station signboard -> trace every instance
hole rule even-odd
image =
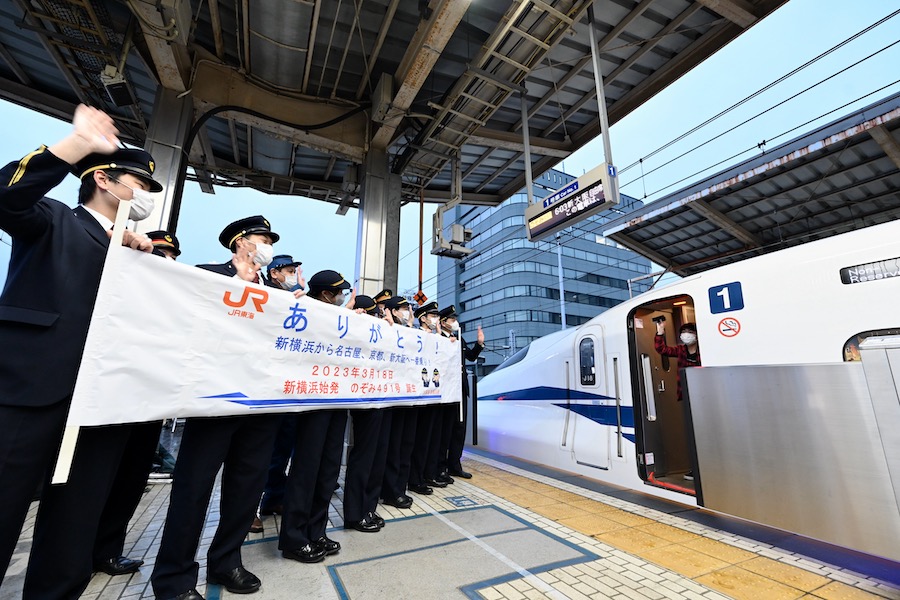
[[[542,200],[527,207],[525,211],[525,219],[528,241],[538,241],[559,231],[613,206],[618,203],[618,191],[615,184],[616,172],[615,167],[606,163],[602,163],[590,171]]]

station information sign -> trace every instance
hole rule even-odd
[[[602,163],[589,172],[563,187],[544,199],[527,207],[525,211],[525,219],[528,241],[538,241],[617,204],[618,194],[614,183],[616,175],[615,167],[606,163]]]

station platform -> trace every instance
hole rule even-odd
[[[414,495],[414,505],[408,511],[380,505],[378,512],[388,523],[378,534],[343,530],[340,489],[332,499],[329,536],[343,544],[340,553],[312,566],[282,558],[276,546],[280,517],[264,517],[265,532],[248,535],[243,552],[245,566],[263,580],[262,589],[251,597],[259,600],[298,598],[335,599],[477,598],[490,600],[607,598],[614,599],[827,599],[900,598],[900,565],[778,531],[511,459],[474,450],[466,453],[464,465],[474,475],[427,496]],[[153,598],[149,580],[157,550],[171,486],[167,483],[153,483],[149,487],[132,522],[125,548],[127,556],[146,560],[139,573],[127,576],[95,575],[82,598],[96,600]],[[36,505],[33,505],[0,593],[3,600],[20,596]],[[205,586],[205,553],[217,523],[218,493],[216,489],[199,553],[201,565],[199,590],[209,600],[237,597],[215,585]]]

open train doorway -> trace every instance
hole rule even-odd
[[[679,359],[675,356],[667,356],[658,351],[655,344],[658,323],[662,324],[665,347],[676,348],[681,343],[679,336],[682,325],[695,323],[694,301],[690,296],[683,295],[654,301],[635,308],[628,317],[629,342],[635,422],[637,461],[640,476],[646,483],[684,493],[694,494],[693,470],[688,442],[688,423],[684,404],[679,397]]]

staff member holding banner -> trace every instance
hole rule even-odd
[[[187,420],[175,469],[170,502],[161,543],[152,577],[152,585],[158,599],[203,600],[196,590],[199,566],[195,558],[216,476],[224,464],[219,524],[207,554],[207,583],[221,585],[232,593],[254,593],[261,587],[260,579],[243,567],[240,548],[256,514],[257,504],[264,487],[275,436],[282,417],[278,414],[204,418],[191,418]],[[223,264],[198,265],[203,269],[273,286],[261,276],[260,269],[272,261],[272,244],[280,239],[263,216],[252,216],[229,224],[219,236],[220,243],[234,253],[232,260]]]
[[[154,203],[147,191],[160,191],[163,187],[152,179],[154,162],[146,151],[120,149],[113,119],[99,110],[80,105],[74,113],[72,133],[49,148],[44,146],[0,170],[0,227],[14,238],[7,281],[0,299],[0,347],[7,349],[0,364],[0,422],[3,428],[0,445],[0,563],[5,573],[34,493],[52,466],[60,444],[115,219],[120,199],[133,201],[131,217],[136,221],[149,215]],[[130,426],[82,429],[67,485],[45,486],[35,528],[32,551],[23,598],[78,597],[91,577],[91,552],[97,525]],[[72,171],[82,178],[77,209],[43,197]],[[125,231],[122,244],[148,253],[153,249],[148,237]]]
[[[451,421],[452,427],[449,438],[446,464],[442,465],[442,469],[446,469],[449,475],[466,479],[472,478],[471,474],[463,470],[461,460],[466,435],[467,401],[469,394],[468,378],[465,367],[465,361],[475,361],[484,348],[485,336],[479,325],[474,347],[470,346],[460,335],[460,329],[454,305],[451,305],[440,312],[442,330],[445,335],[459,339],[460,343],[462,378],[462,397],[463,405],[462,420],[460,420],[458,406],[454,404],[447,407],[452,407],[452,412],[448,410],[448,417]]]
[[[296,436],[293,456],[298,458],[291,465],[286,488],[281,532],[278,546],[284,557],[304,563],[321,562],[326,556],[339,553],[341,545],[325,535],[331,496],[335,490],[339,474],[348,414],[346,409],[302,412],[297,414]],[[332,270],[316,272],[308,281],[310,298],[341,307],[346,303],[351,286],[340,273]]]

